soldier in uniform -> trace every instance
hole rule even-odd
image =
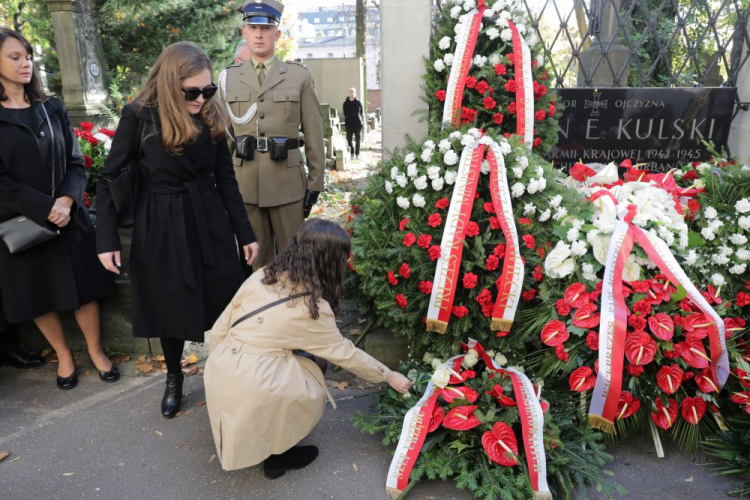
[[[252,267],[256,270],[268,264],[286,246],[309,213],[324,185],[325,158],[322,113],[315,91],[310,71],[300,63],[280,60],[274,55],[275,44],[281,33],[278,28],[283,8],[282,4],[274,0],[249,0],[238,9],[243,13],[244,25],[242,31],[252,57],[243,65],[236,64],[228,67],[219,76],[219,94],[229,114],[230,149],[233,153],[235,173],[248,215],[260,246],[260,252]],[[304,145],[307,162],[307,172],[300,149]],[[300,126],[305,139],[299,137]]]

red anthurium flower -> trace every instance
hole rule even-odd
[[[653,361],[657,350],[657,344],[650,335],[644,331],[637,331],[629,334],[626,339],[625,352],[628,359],[633,365],[640,366],[647,365]]]
[[[463,431],[468,430],[481,425],[481,421],[472,413],[479,407],[475,405],[458,406],[448,412],[443,419],[442,425],[446,428],[454,430]]]
[[[622,391],[619,399],[617,413],[617,419],[624,419],[629,417],[636,413],[640,408],[640,400],[627,391]]]
[[[580,283],[575,283],[568,287],[564,294],[564,302],[571,307],[577,308],[589,302],[589,296],[583,284],[579,282]]]
[[[546,414],[550,407],[550,403],[548,401],[544,400],[540,400],[540,406],[543,412],[543,414]],[[553,449],[554,448],[557,446],[553,445]]]
[[[683,376],[683,372],[678,365],[674,364],[667,366],[663,366],[659,371],[657,375],[657,384],[661,390],[667,394],[673,394],[681,385]]]
[[[510,426],[503,422],[496,422],[491,431],[485,432],[482,437],[482,445],[491,460],[497,464],[510,467],[518,464],[518,446],[516,438]]]
[[[471,378],[475,378],[476,372],[472,370],[465,370],[459,373],[458,372],[459,377],[453,374],[451,376],[449,382],[451,384],[457,384],[462,383]],[[461,363],[461,359],[458,359],[455,369],[456,373],[460,369]]]
[[[558,320],[551,320],[542,328],[541,337],[543,343],[548,346],[553,347],[560,345],[569,338],[569,334],[564,323]]]
[[[701,340],[693,337],[687,337],[685,341],[679,342],[675,346],[683,360],[688,363],[691,367],[701,369],[709,367],[709,359],[706,353],[705,349]]]
[[[662,402],[661,398],[656,398],[655,401],[656,412],[651,413],[651,417],[655,424],[662,429],[667,430],[674,424],[678,415],[678,404],[674,399],[670,398],[668,400],[668,404],[665,406]]]
[[[736,392],[732,394],[730,398],[733,403],[744,405],[750,405],[750,391],[745,391],[743,392]]]
[[[629,159],[625,159],[618,165],[621,167],[628,168],[628,169],[632,168],[632,161]]]
[[[662,340],[668,341],[671,340],[674,334],[674,323],[671,317],[665,313],[658,313],[648,318],[648,325],[650,330],[653,335]]]
[[[747,372],[739,368],[734,368],[732,371],[739,379],[742,386],[747,389],[750,389],[750,374]]]
[[[706,292],[702,292],[702,295],[706,298],[709,303],[722,304],[723,300],[717,295],[715,287],[712,285],[708,285]]]
[[[441,395],[444,400],[448,403],[452,403],[455,399],[465,399],[472,404],[477,399],[478,395],[476,391],[467,386],[463,386],[461,387],[447,387],[441,391]]]
[[[589,367],[583,366],[573,371],[569,378],[569,384],[571,391],[578,392],[585,392],[594,388],[596,381],[596,375],[594,375],[594,371]]]
[[[683,319],[683,330],[691,333],[693,337],[700,339],[704,338],[708,335],[709,329],[714,323],[702,313],[696,312]]]
[[[703,398],[697,396],[695,397],[687,397],[682,400],[682,409],[681,413],[684,420],[693,425],[696,425],[704,415],[706,410],[706,404]]]
[[[570,170],[570,176],[576,180],[580,182],[584,182],[588,177],[592,177],[596,175],[596,171],[592,169],[586,165],[581,163],[576,163]]]
[[[438,404],[434,404],[433,410],[428,429],[428,433],[435,431],[440,425],[442,421],[445,414],[444,409]]]
[[[496,384],[491,391],[485,393],[489,394],[497,400],[500,405],[508,407],[512,407],[517,406],[517,403],[511,398],[505,395],[504,394],[504,390],[502,386],[498,384]]]
[[[726,335],[727,338],[731,337],[734,333],[739,332],[745,329],[746,324],[746,320],[740,317],[728,317],[723,319]]]
[[[696,383],[702,392],[706,393],[719,392],[718,386],[714,382],[709,368],[704,368],[700,373],[696,374],[694,378]]]
[[[573,325],[582,328],[590,329],[599,325],[600,320],[600,316],[595,305],[588,303],[590,304],[585,304],[578,308],[573,317]]]

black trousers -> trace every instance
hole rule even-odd
[[[360,152],[361,132],[362,128],[361,126],[356,127],[352,127],[346,126],[346,130],[347,140],[349,148],[350,154],[355,154],[353,155],[359,156]],[[354,147],[352,142],[352,138],[353,134],[355,136],[356,146],[356,150]]]

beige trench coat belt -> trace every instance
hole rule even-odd
[[[323,389],[328,400],[333,408],[337,408],[335,401],[327,387],[321,372],[316,363],[309,359],[294,355],[292,350],[253,345],[228,337],[227,337],[224,342],[230,350],[231,356],[236,356],[242,353],[248,353],[261,356],[284,357],[286,362],[297,362],[306,370],[307,370]]]

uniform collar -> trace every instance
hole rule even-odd
[[[267,72],[273,66],[277,59],[275,55],[272,55],[272,56],[264,61],[263,62],[264,66]],[[258,65],[262,62],[257,60],[251,56],[250,61],[253,67],[257,72],[258,68]]]

